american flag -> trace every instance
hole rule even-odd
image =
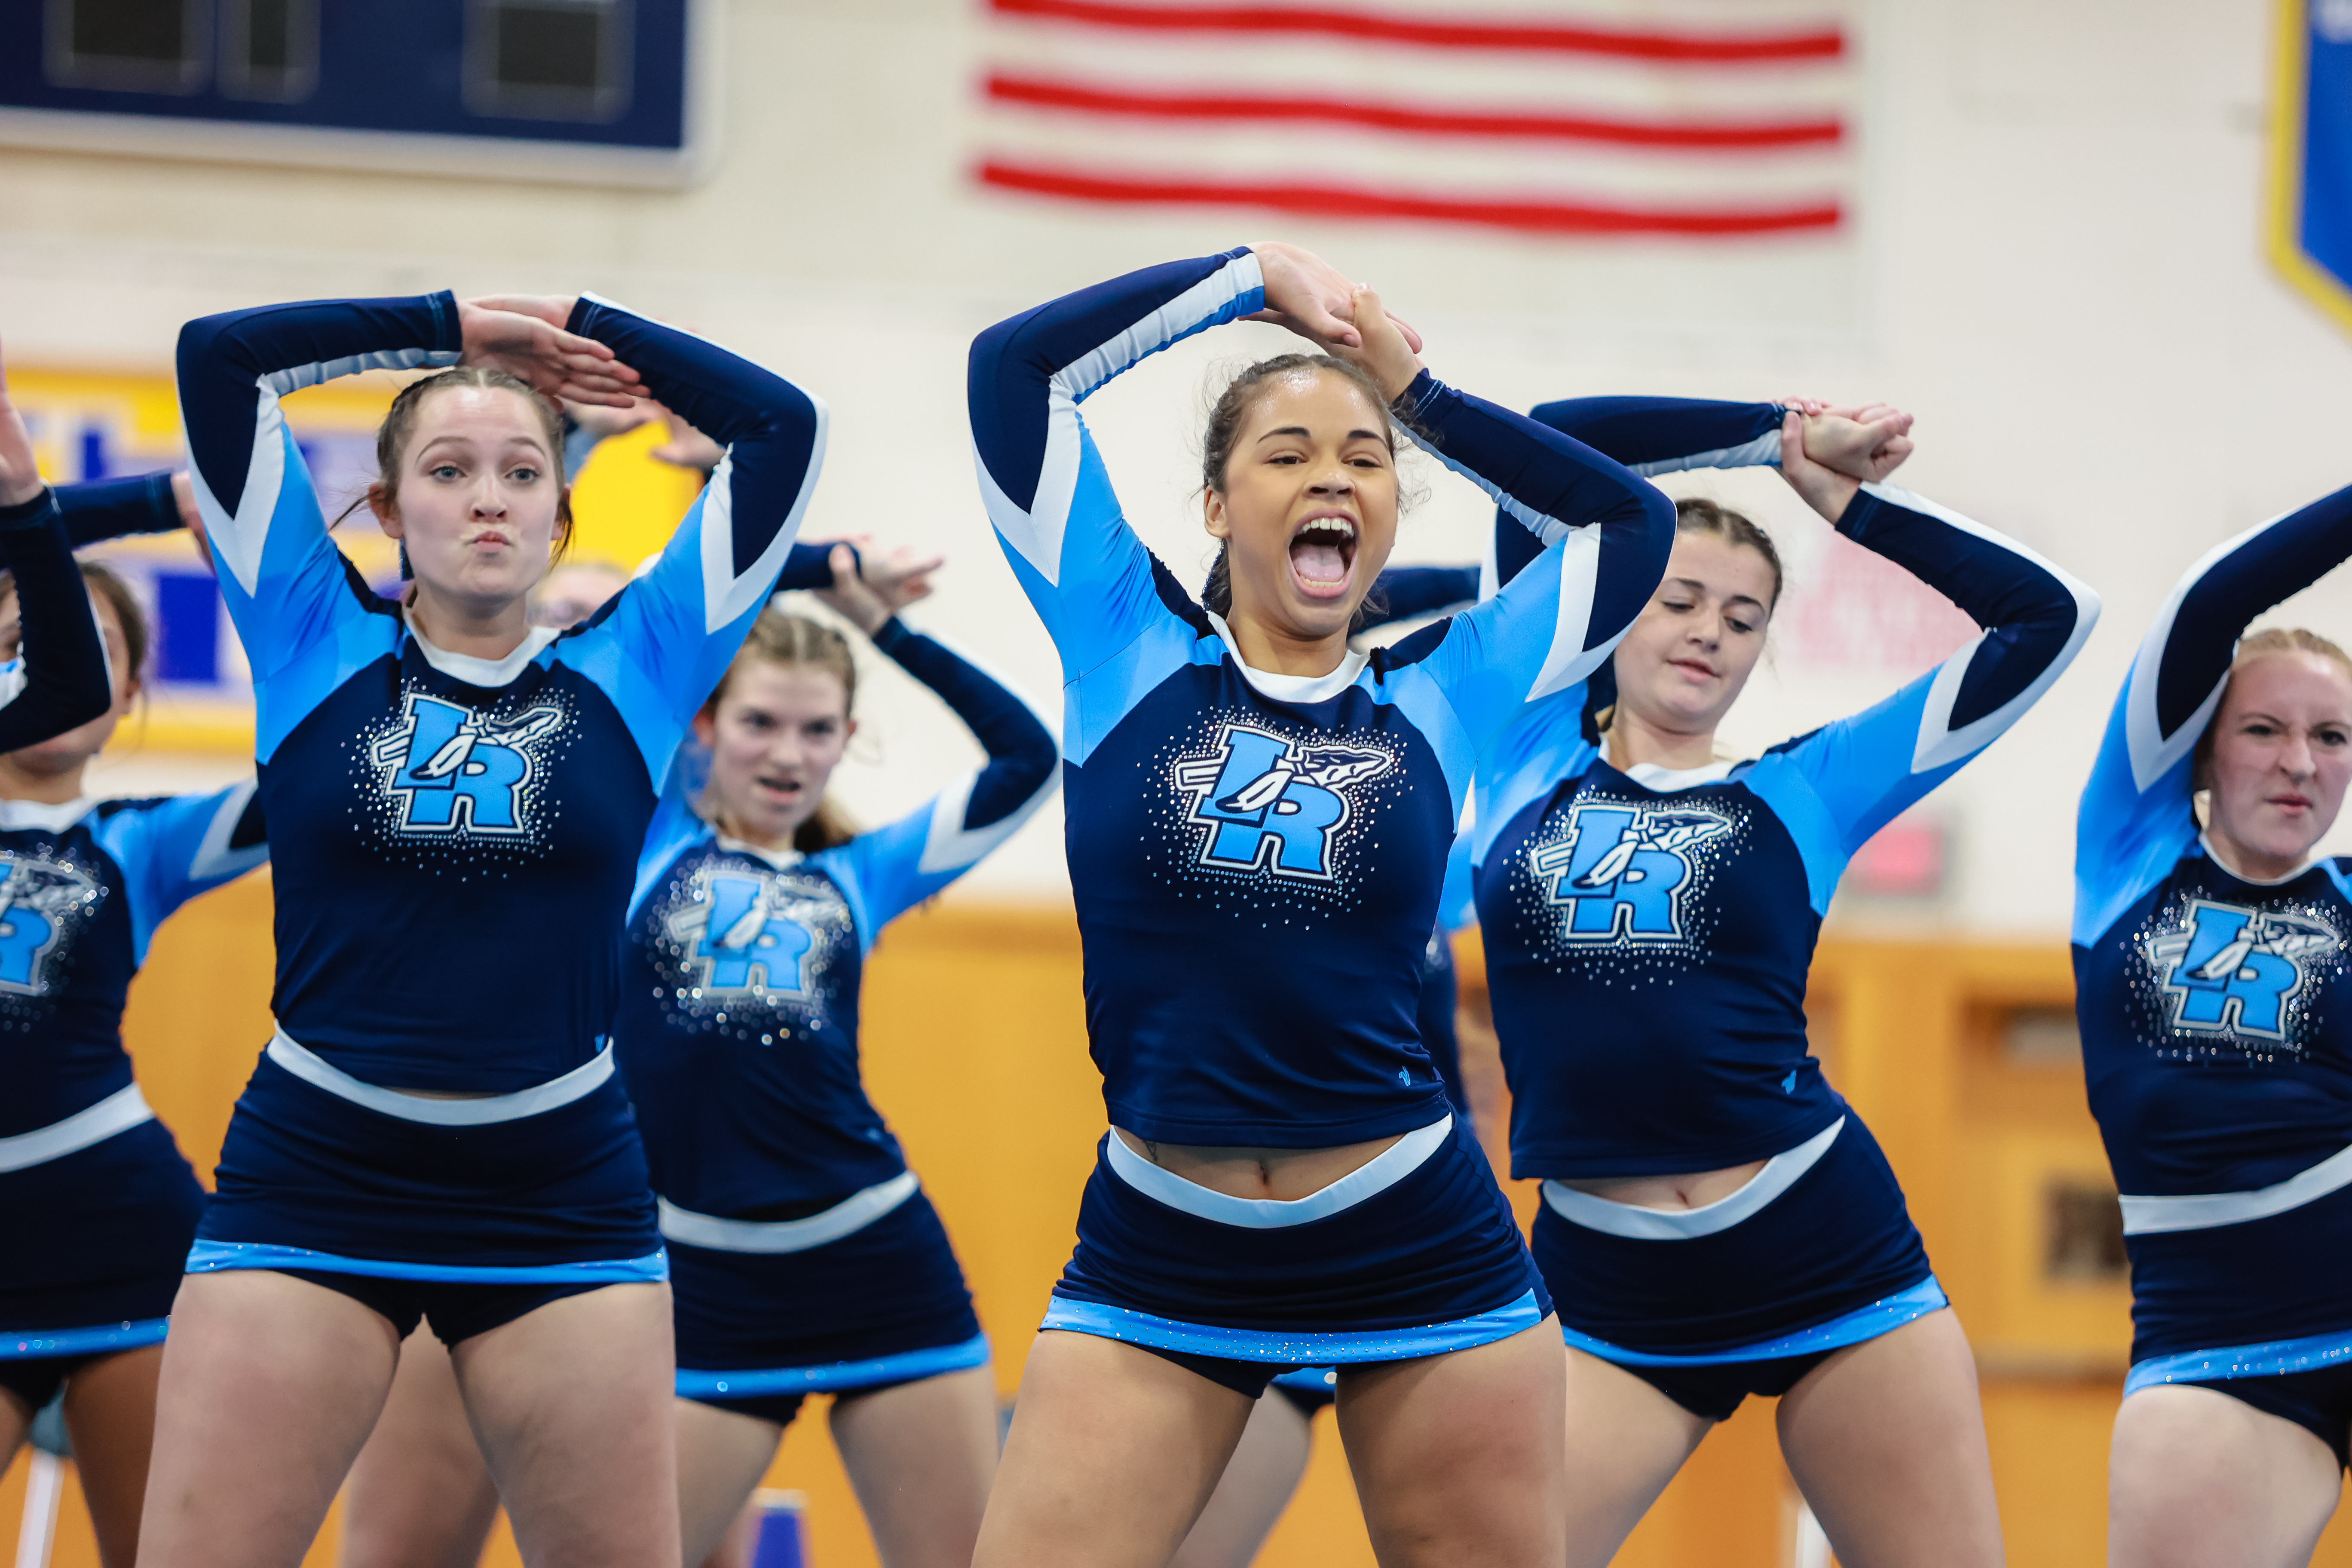
[[[1853,0],[1334,0],[1334,4],[1213,3],[1210,0],[975,0],[986,9],[975,181],[992,191],[1095,205],[1251,208],[1300,215],[1471,225],[1529,235],[1723,237],[1836,233],[1849,221],[1854,174]]]

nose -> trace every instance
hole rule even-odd
[[[2308,779],[2315,773],[2315,762],[2308,735],[2299,731],[2290,731],[2285,744],[2282,749],[2279,759],[2281,768],[2294,780]]]
[[[1351,471],[1343,465],[1335,464],[1332,468],[1316,478],[1310,484],[1310,493],[1319,496],[1340,497],[1351,495],[1355,487]]]
[[[493,476],[485,476],[476,489],[471,506],[472,516],[484,521],[497,521],[504,518],[509,509],[501,483]]]

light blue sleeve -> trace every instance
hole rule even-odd
[[[215,794],[177,796],[128,806],[101,818],[94,833],[99,845],[122,869],[130,897],[134,965],[143,963],[154,930],[185,901],[266,864],[269,858],[254,781],[250,779]]]
[[[1504,826],[1536,799],[1549,793],[1561,780],[1580,776],[1592,763],[1597,750],[1581,733],[1587,687],[1580,682],[1524,710],[1486,749],[1477,766],[1473,824],[1464,837],[1469,845],[1468,857],[1473,867],[1483,866]]]

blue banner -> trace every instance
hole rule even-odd
[[[2344,325],[2352,330],[2352,0],[2280,0],[2269,240],[2272,258],[2290,282]]]

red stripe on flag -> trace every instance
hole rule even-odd
[[[992,100],[1084,114],[1142,119],[1234,122],[1321,122],[1418,133],[1602,142],[1667,149],[1761,150],[1838,144],[1843,127],[1836,116],[1772,121],[1644,121],[1546,112],[1478,112],[1311,98],[1276,98],[1242,94],[1160,93],[1124,88],[1115,89],[997,73],[987,79],[986,94]]]
[[[1250,206],[1328,218],[1409,218],[1476,225],[1544,234],[1736,236],[1834,228],[1842,220],[1841,205],[1832,198],[1778,207],[1711,206],[1670,208],[1534,198],[1465,198],[1349,187],[1228,180],[1152,178],[1090,174],[989,160],[975,171],[980,182],[1004,189],[1106,204]]]
[[[1308,35],[1452,48],[1535,50],[1631,58],[1669,63],[1745,64],[1837,59],[1844,53],[1843,34],[1835,26],[1769,33],[1619,28],[1501,19],[1443,21],[1374,10],[1243,4],[1216,5],[1152,4],[1143,0],[989,0],[993,11],[1008,16],[1134,31]]]

